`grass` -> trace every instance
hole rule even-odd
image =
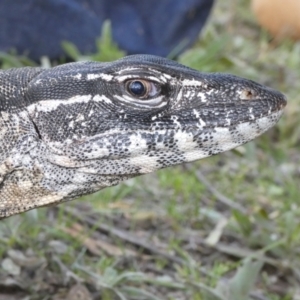
[[[223,1],[219,0],[201,37],[192,48],[181,55],[179,61],[194,68],[210,72],[226,72],[249,78],[280,90],[286,94],[289,100],[284,116],[278,125],[260,138],[238,149],[185,166],[178,166],[140,177],[73,202],[53,208],[41,209],[10,218],[0,223],[0,299],[84,299],[141,299],[242,300],[251,299],[290,300],[299,298],[300,244],[300,210],[299,203],[300,157],[299,150],[300,122],[298,116],[300,108],[300,44],[286,41],[278,45],[269,42],[269,36],[260,30],[249,10],[248,1]],[[113,43],[106,23],[101,39],[97,41],[99,52],[88,57],[95,60],[113,60],[124,55]],[[26,58],[1,54],[2,68],[34,64]],[[64,42],[64,49],[76,60],[86,59],[71,44]],[[75,298],[76,291],[86,298]],[[15,298],[1,298],[2,294]],[[223,197],[229,198],[229,202],[224,201]],[[205,176],[206,181],[198,180]]]

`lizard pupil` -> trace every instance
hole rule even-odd
[[[130,81],[129,87],[128,85],[129,90],[131,93],[132,94],[136,96],[144,96],[146,92],[146,88],[144,84],[140,81],[132,81],[131,83]]]

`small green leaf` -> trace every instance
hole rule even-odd
[[[62,47],[66,54],[74,60],[76,61],[80,59],[81,54],[76,46],[72,43],[67,41],[63,41],[62,43]]]
[[[252,226],[251,221],[250,221],[248,216],[236,210],[233,211],[233,216],[237,223],[238,223],[240,231],[246,236],[249,236],[252,230]]]
[[[111,24],[109,20],[106,20],[103,24],[102,28],[101,37],[97,39],[96,43],[97,47],[97,53],[91,56],[93,60],[100,61],[112,61],[120,58],[125,56],[126,53],[118,48],[117,44],[113,42],[112,35]]]
[[[220,281],[215,291],[221,294],[226,296],[225,300],[249,300],[249,294],[253,289],[258,277],[259,273],[263,266],[263,261],[257,260],[251,257],[247,257],[243,262],[243,263],[238,269],[234,277],[225,283]]]

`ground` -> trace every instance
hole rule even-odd
[[[293,300],[300,299],[300,209],[299,205],[300,159],[300,122],[298,116],[300,109],[300,43],[272,41],[270,37],[258,27],[249,8],[249,1],[218,0],[199,41],[192,48],[177,59],[187,65],[209,72],[226,72],[249,78],[277,89],[286,94],[288,103],[284,116],[277,126],[258,139],[236,150],[194,163],[166,169],[155,173],[128,181],[123,184],[57,207],[40,209],[9,218],[0,222],[0,300],[26,299],[65,299],[70,300],[109,299],[216,300]],[[90,55],[91,59],[111,59],[123,55],[110,42],[107,24],[103,36],[98,42],[100,53]],[[0,54],[3,68],[32,64],[26,57]],[[83,59],[72,45],[65,43],[64,48],[74,59]],[[47,66],[48,62],[44,57],[42,64]]]

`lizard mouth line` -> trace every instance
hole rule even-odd
[[[144,148],[138,149],[135,156],[132,152],[131,154],[109,155],[104,155],[100,157],[85,158],[85,160],[83,161],[75,157],[71,159],[62,155],[56,154],[52,156],[48,161],[51,164],[70,169],[78,169],[79,172],[89,174],[105,175],[98,171],[93,172],[92,169],[87,169],[99,160],[108,161],[115,161],[126,158],[139,156],[143,152],[148,150]],[[207,126],[201,129],[196,125],[190,126],[181,130],[185,134],[190,134],[194,137],[197,137],[202,130],[214,131],[218,132],[220,130],[228,129],[229,132],[232,129],[239,128],[240,125],[243,128],[249,127],[252,123],[253,128],[258,127],[260,131],[259,130],[259,134],[256,133],[251,140],[255,138],[263,133],[276,124],[278,120],[281,116],[284,111],[280,110],[269,114],[271,115],[263,116],[255,120],[251,120],[227,126],[221,126],[215,127],[211,126]],[[136,130],[128,131],[124,132],[124,135],[131,134],[154,134],[156,131],[149,129],[151,130],[140,130],[138,133]],[[172,132],[178,131],[178,128],[168,128],[167,131]],[[92,140],[98,140],[104,137],[102,136],[95,136]],[[161,152],[162,153],[165,151],[161,149],[157,149],[157,153]],[[121,132],[119,138],[122,139],[122,134]],[[193,151],[197,151],[197,149],[193,149]],[[235,147],[240,145],[236,144]],[[119,137],[113,137],[117,139]],[[234,148],[232,147],[226,150]]]

